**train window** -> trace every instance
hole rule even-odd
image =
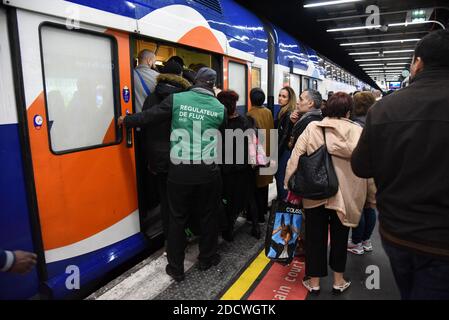
[[[318,81],[317,80],[313,80],[313,88],[314,90],[318,90]]]
[[[105,35],[79,31],[70,31],[64,28],[43,25],[40,30],[48,124],[51,150],[55,153],[66,153],[72,151],[116,143],[120,139],[115,120],[118,103],[117,90],[114,85],[117,80],[116,60],[117,44],[113,38]]]
[[[283,87],[290,86],[290,73],[284,72],[283,75]]]
[[[291,74],[290,77],[290,85],[293,90],[294,90],[297,95],[299,95],[301,94],[300,87],[300,76],[295,74]]]
[[[303,86],[302,91],[309,89],[310,89],[310,79],[305,77],[303,77],[303,81],[302,86]]]
[[[237,103],[237,108],[240,113],[246,113],[247,103],[247,68],[245,65],[230,61],[228,68],[228,73],[229,89],[234,91],[238,93],[239,97],[239,101]]]
[[[251,88],[261,88],[261,69],[256,67],[252,67],[252,79]]]

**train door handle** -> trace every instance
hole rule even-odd
[[[127,148],[132,148],[133,144],[132,137],[132,128],[126,128],[126,142]]]
[[[126,144],[127,148],[132,148],[133,144],[132,135],[132,128],[129,128],[125,127],[126,133]],[[126,110],[126,115],[128,115],[130,114],[129,110]]]

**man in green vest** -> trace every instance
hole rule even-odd
[[[167,243],[167,252],[168,264],[165,271],[178,282],[184,280],[184,264],[186,241],[185,229],[190,216],[194,214],[199,217],[201,233],[199,247],[199,270],[206,270],[220,262],[220,257],[217,252],[219,228],[218,223],[218,206],[222,190],[221,176],[219,166],[219,154],[221,137],[227,117],[224,106],[216,98],[213,90],[216,80],[216,72],[209,68],[203,68],[198,71],[195,80],[195,84],[189,91],[170,95],[160,104],[139,114],[136,122],[136,114],[131,117],[120,117],[118,124],[130,127],[141,126],[162,121],[171,120],[171,147],[170,158],[171,162],[168,175],[167,192],[170,209],[169,228]]]

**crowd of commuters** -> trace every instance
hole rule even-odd
[[[231,90],[217,92],[215,71],[203,65],[192,65],[187,70],[181,58],[173,57],[156,71],[154,53],[145,49],[138,56],[139,65],[135,69],[136,114],[119,117],[119,125],[139,128],[149,171],[157,181],[168,261],[166,272],[177,281],[183,281],[186,240],[185,229],[193,214],[197,216],[200,230],[199,247],[199,268],[204,271],[219,263],[218,242],[220,231],[218,212],[223,204],[226,217],[222,237],[233,242],[236,218],[244,212],[252,224],[251,235],[261,238],[260,224],[264,223],[268,209],[268,190],[274,176],[261,174],[259,167],[249,161],[250,146],[255,139],[263,142],[263,150],[268,158],[273,143],[277,142],[278,154],[276,180],[278,200],[286,201],[289,180],[298,168],[300,156],[312,154],[325,144],[330,155],[338,180],[338,193],[324,200],[302,199],[305,227],[301,234],[305,244],[306,275],[302,283],[310,293],[318,294],[321,290],[320,279],[328,275],[328,263],[333,272],[333,291],[340,294],[350,288],[351,282],[344,276],[348,252],[359,255],[373,250],[371,239],[378,218],[383,247],[389,259],[402,299],[449,299],[449,179],[447,167],[449,156],[449,91],[440,89],[449,87],[449,32],[443,30],[430,33],[417,44],[414,54],[409,86],[383,98],[380,91],[347,93],[330,91],[324,101],[318,91],[309,89],[297,94],[288,86],[280,90],[278,100],[280,111],[276,116],[265,106],[266,96],[262,89],[256,88],[250,91],[251,109],[244,115],[237,113],[238,94]],[[23,273],[29,271],[36,262],[35,254],[18,251],[13,252],[0,250],[0,270]],[[226,132],[257,130],[258,134],[245,136],[244,144],[236,138],[220,147],[219,136],[226,136]],[[270,132],[278,129],[278,141],[270,141]],[[220,153],[225,155],[226,162],[219,162]],[[331,255],[327,256],[329,233]],[[240,150],[244,161],[236,161]],[[184,132],[193,139],[183,139]],[[227,158],[230,149],[232,156]]]

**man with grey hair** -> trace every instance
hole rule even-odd
[[[138,65],[134,71],[134,87],[136,108],[136,112],[141,112],[145,101],[148,96],[153,92],[156,86],[157,82],[158,72],[154,70],[155,67],[156,57],[155,53],[147,49],[143,49],[138,55]]]
[[[294,124],[288,147],[292,150],[298,138],[303,132],[309,123],[313,121],[321,121],[323,118],[321,111],[322,101],[322,97],[319,91],[312,89],[307,89],[302,92],[299,98],[297,105],[297,108],[293,114],[292,112],[291,120]]]

